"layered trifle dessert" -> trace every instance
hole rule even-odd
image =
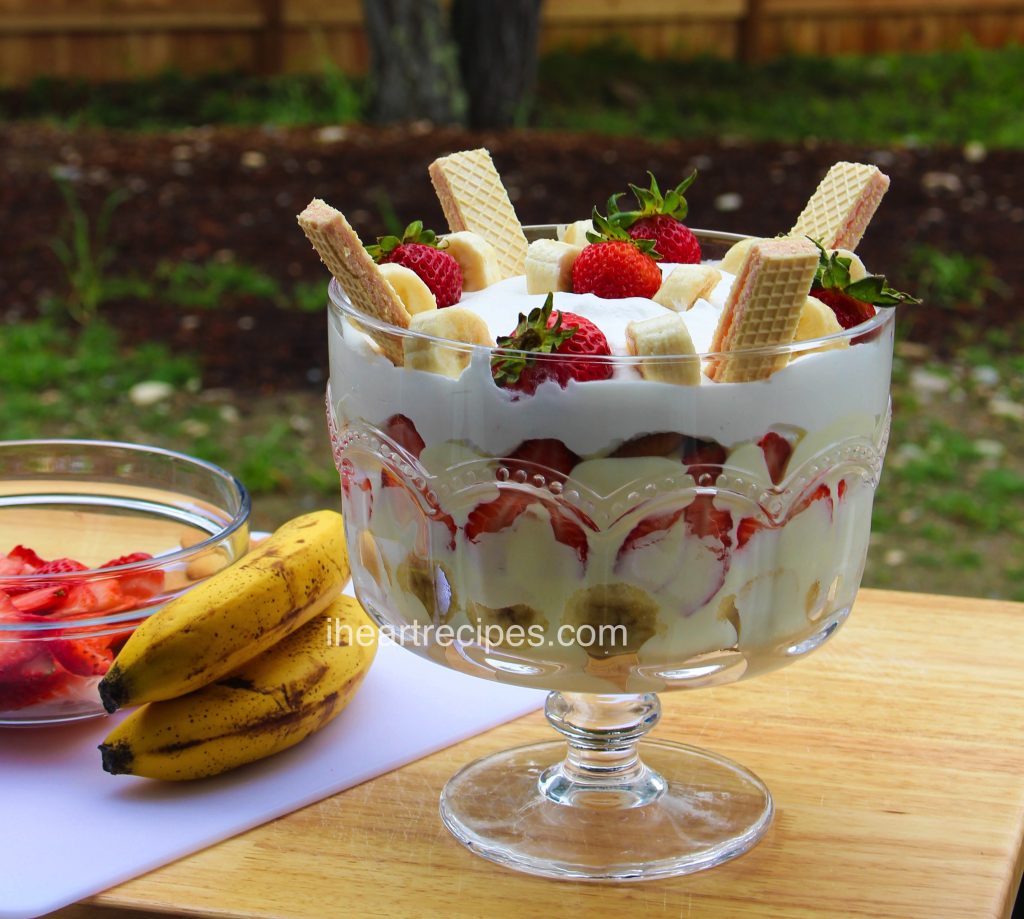
[[[336,279],[331,283],[329,412],[356,590],[387,633],[419,653],[479,675],[542,688],[601,693],[641,692],[730,681],[785,663],[819,646],[846,617],[859,584],[868,545],[872,502],[887,435],[894,303],[907,298],[867,271],[853,252],[889,182],[875,167],[841,162],[832,167],[789,233],[771,240],[692,231],[686,226],[685,181],[663,194],[652,175],[648,187],[631,186],[635,208],[614,194],[604,210],[570,224],[522,229],[487,152],[475,149],[439,159],[430,168],[451,232],[438,239],[417,224],[365,248],[343,214],[315,200],[298,219]]]

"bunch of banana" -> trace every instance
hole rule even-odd
[[[291,520],[238,562],[187,592],[145,621],[125,644],[99,688],[108,711],[127,705],[144,705],[113,730],[100,747],[105,770],[164,779],[190,779],[213,775],[290,747],[324,725],[343,709],[358,688],[376,653],[376,630],[355,599],[339,594],[349,574],[341,516],[333,511],[320,511]]]

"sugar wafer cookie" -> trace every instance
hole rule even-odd
[[[410,315],[395,290],[386,280],[343,214],[320,199],[313,199],[297,219],[304,233],[351,302],[359,311],[395,326],[407,328],[410,322]],[[396,337],[365,329],[384,353],[395,365],[400,366],[405,362],[402,342]]]
[[[784,238],[760,241],[752,246],[730,290],[711,344],[712,352],[723,352],[709,361],[706,374],[716,382],[746,382],[766,379],[789,362],[789,354],[745,354],[746,350],[787,344],[793,341],[800,318],[818,263],[818,250],[809,239]]]
[[[889,185],[889,178],[875,166],[838,161],[829,170],[805,206],[789,235],[796,237],[809,237],[820,242],[827,249],[845,248],[855,250]]]
[[[502,278],[524,274],[528,244],[517,216],[488,151],[481,148],[456,153],[436,159],[429,167],[429,174],[452,232],[469,230],[485,238],[495,249]]]

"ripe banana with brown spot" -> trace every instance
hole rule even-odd
[[[113,774],[130,774],[164,780],[188,780],[211,776],[266,757],[297,744],[333,719],[354,696],[376,655],[377,629],[354,598],[342,595],[328,609],[237,670],[211,684],[179,698],[151,703],[133,712],[111,732],[100,747],[104,770]]]
[[[123,647],[98,688],[106,710],[178,697],[220,679],[323,612],[340,592],[350,573],[341,514],[324,510],[297,517],[287,523],[234,564],[193,587],[142,622]]]

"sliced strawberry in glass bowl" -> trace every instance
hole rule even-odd
[[[250,499],[243,486],[232,475],[209,463],[158,448],[94,441],[26,441],[0,443],[0,727],[54,724],[104,715],[96,686],[127,639],[142,620],[248,550]]]

